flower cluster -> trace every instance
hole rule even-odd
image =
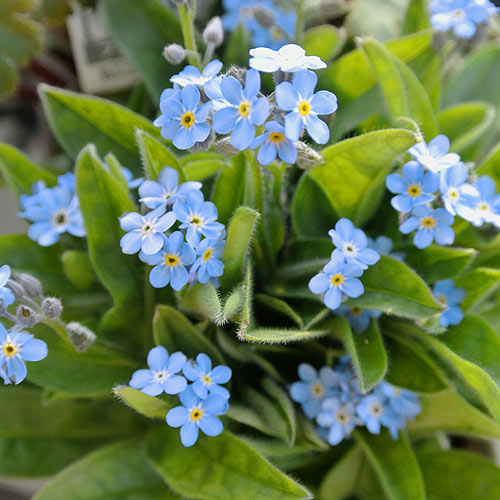
[[[201,353],[196,357],[196,361],[187,359],[183,353],[177,352],[169,355],[168,351],[162,346],[157,346],[150,351],[147,358],[149,369],[142,369],[135,372],[129,384],[132,388],[137,389],[151,396],[158,396],[163,393],[171,395],[179,395],[181,406],[173,408],[167,413],[166,421],[169,426],[176,428],[181,427],[180,434],[182,444],[186,447],[194,445],[198,439],[199,429],[208,436],[217,436],[223,431],[223,425],[218,417],[226,413],[228,408],[229,391],[220,385],[226,383],[230,380],[232,373],[229,367],[220,365],[213,368],[211,359],[205,354]]]
[[[222,17],[222,20],[225,30],[232,32],[240,25],[244,27],[250,35],[252,46],[261,46],[275,49],[294,39],[297,16],[295,12],[290,10],[286,11],[270,0],[223,0],[223,6],[226,12]]]
[[[126,233],[121,239],[121,249],[126,254],[134,254],[139,252],[139,259],[153,267],[150,274],[150,283],[158,289],[169,285],[177,292],[188,283],[196,280],[201,283],[213,282],[217,286],[217,278],[222,276],[224,267],[221,260],[225,245],[225,229],[223,224],[217,222],[218,213],[214,204],[204,200],[200,182],[185,182],[180,185],[177,171],[170,167],[166,167],[159,173],[157,181],[145,180],[139,188],[140,201],[151,211],[144,215],[134,212],[124,215],[120,220],[121,227]],[[173,226],[178,223],[178,229],[174,231]]]
[[[437,281],[434,286],[433,293],[436,298],[445,308],[440,317],[440,326],[447,327],[451,325],[457,325],[462,321],[464,314],[462,310],[459,306],[466,296],[467,294],[464,289],[456,287],[452,279]]]
[[[477,29],[477,25],[486,22],[489,16],[499,12],[499,9],[489,0],[431,0],[430,5],[432,26],[436,31],[443,32],[452,29],[457,37],[468,39],[472,38],[475,34]]]
[[[456,153],[449,153],[450,141],[445,135],[439,135],[428,144],[422,141],[408,151],[415,159],[404,165],[402,174],[389,174],[386,179],[386,187],[395,195],[390,202],[396,210],[402,213],[400,230],[404,235],[415,231],[413,242],[417,248],[426,248],[434,241],[441,245],[451,245],[454,241],[454,233],[452,227],[454,217],[458,216],[476,226],[480,226],[485,223],[491,223],[500,229],[500,195],[496,194],[495,182],[487,175],[482,176],[474,183],[467,182],[469,170]]]
[[[336,310],[340,305],[344,296],[356,298],[364,294],[364,287],[359,278],[368,267],[379,261],[381,255],[375,250],[368,247],[367,237],[363,231],[354,227],[353,222],[343,217],[337,223],[334,229],[330,230],[329,234],[335,247],[331,255],[331,259],[324,267],[322,271],[311,279],[309,283],[309,289],[314,293],[319,295],[324,294],[324,303],[330,310]]]
[[[324,90],[316,92],[317,75],[309,69],[319,69],[326,66],[318,57],[307,56],[301,47],[291,44],[276,51],[262,47],[251,50],[250,71],[236,71],[238,78],[230,74],[218,75],[223,64],[216,60],[209,63],[202,72],[193,66],[189,66],[171,78],[175,88],[165,90],[161,96],[160,107],[162,113],[153,123],[160,128],[162,136],[172,141],[177,149],[189,149],[197,144],[215,140],[215,133],[223,135],[230,134],[230,144],[237,150],[260,148],[257,157],[261,164],[268,165],[278,157],[286,163],[294,164],[297,159],[297,146],[304,129],[317,144],[325,144],[329,138],[329,127],[319,116],[332,114],[338,108],[335,94]],[[293,82],[281,81],[270,96],[266,97],[261,94],[261,79],[259,71],[276,73],[276,80],[283,80],[283,73],[288,74],[290,80],[294,74]],[[256,127],[264,132],[256,137]]]
[[[408,419],[414,419],[422,410],[416,393],[395,387],[385,381],[381,382],[366,394],[361,394],[358,380],[350,365],[350,358],[346,356],[340,359],[335,369],[326,366],[321,368],[318,373],[311,365],[305,363],[299,364],[298,371],[300,380],[290,385],[290,397],[300,405],[308,419],[315,419],[319,427],[319,433],[333,446],[350,437],[356,426],[365,426],[371,434],[379,434],[382,426],[388,428],[393,438],[397,439],[399,431],[405,427]]]

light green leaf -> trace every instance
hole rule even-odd
[[[313,330],[309,331],[288,329],[272,328],[258,328],[254,329],[251,329],[242,334],[238,337],[249,342],[264,343],[283,343],[304,341],[319,337],[324,336],[328,333],[328,330]]]
[[[149,463],[145,455],[143,443],[135,440],[127,440],[100,449],[68,467],[61,472],[48,483],[32,498],[36,500],[87,500],[180,500],[179,496],[170,492],[161,477],[157,474]]]
[[[488,175],[493,178],[497,185],[497,188],[500,187],[500,144],[499,144],[490,151],[486,158],[483,162],[477,169],[477,173],[480,175]]]
[[[416,32],[429,28],[430,26],[429,16],[427,4],[427,0],[410,0],[403,23],[402,34],[404,35]]]
[[[226,431],[216,437],[207,437],[201,434],[195,447],[185,448],[181,445],[178,430],[163,427],[150,431],[147,442],[147,452],[155,467],[172,489],[184,496],[198,498],[202,500],[252,500],[258,498],[267,498],[275,500],[303,500],[312,498],[311,494],[273,466],[247,444]]]
[[[376,472],[382,486],[388,496],[392,500],[424,500],[425,496],[423,480],[419,466],[406,436],[400,432],[398,440],[394,440],[386,429],[382,430],[380,435],[373,435],[364,429],[356,430],[354,434],[356,439],[363,449]]]
[[[113,390],[113,394],[123,403],[139,413],[149,418],[165,420],[167,412],[173,407],[178,405],[178,401],[176,398],[166,395],[162,395],[162,398],[150,396],[140,391],[127,386],[116,386]]]
[[[461,308],[465,311],[476,309],[483,302],[493,293],[497,290],[500,285],[500,270],[488,268],[478,267],[467,272],[455,281],[457,286],[463,288],[467,291],[467,296],[461,304]]]
[[[189,161],[183,163],[187,180],[192,181],[202,181],[211,176],[224,169],[228,166],[224,158],[220,157],[211,153],[204,153],[208,155],[214,155],[203,158],[190,160],[191,154],[186,157]]]
[[[335,57],[341,50],[346,40],[346,30],[343,28],[338,28],[329,24],[323,24],[325,25],[316,26],[309,29],[305,32],[302,46],[305,50],[307,54],[313,54],[320,57],[323,61],[329,61]]]
[[[96,277],[87,253],[79,250],[68,250],[61,256],[61,260],[64,271],[64,273],[71,282],[78,288],[82,290],[88,290],[92,285]]]
[[[123,167],[119,161],[112,153],[109,153],[104,157],[104,161],[114,179],[120,183],[124,189],[128,190],[128,183],[126,178],[124,174]]]

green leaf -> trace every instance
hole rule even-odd
[[[452,434],[478,437],[483,438],[500,438],[500,426],[490,417],[470,404],[454,390],[449,390],[435,394],[420,395],[420,402],[423,410],[414,421],[408,423],[408,431],[413,436],[425,436],[435,432],[446,432]]]
[[[448,451],[438,450],[419,453],[418,457],[425,483],[428,500],[454,500],[460,498],[460,500],[497,500],[500,496],[500,468],[482,457],[464,451],[452,450]]]
[[[169,148],[143,130],[138,129],[136,134],[137,136],[137,142],[146,174],[149,179],[156,180],[160,171],[165,167],[170,167],[175,169],[179,176],[179,183],[186,182],[186,177],[183,168],[179,161]]]
[[[127,386],[118,386],[113,389],[113,394],[123,403],[142,415],[154,419],[160,419],[165,420],[167,412],[173,407],[178,405],[178,400],[170,396],[162,395],[162,398],[150,396],[140,391]]]
[[[64,273],[71,282],[78,288],[82,290],[88,290],[92,285],[96,277],[88,255],[86,252],[75,250],[68,250],[61,256],[61,260],[64,271]]]
[[[429,16],[426,0],[410,0],[403,24],[402,33],[404,35],[420,31],[430,27]]]
[[[241,440],[226,431],[216,437],[207,437],[201,434],[195,447],[185,448],[181,445],[178,431],[164,427],[150,431],[147,442],[147,452],[155,467],[172,489],[183,496],[196,497],[202,500],[252,500],[258,498],[271,498],[275,500],[296,500],[313,498],[309,492],[279,471],[248,445]]]
[[[329,331],[325,330],[313,330],[309,331],[289,329],[271,328],[258,328],[254,329],[251,329],[239,335],[239,338],[250,342],[263,343],[283,343],[303,341],[309,340],[326,335]]]
[[[483,162],[477,169],[477,173],[480,175],[488,175],[493,178],[499,188],[500,184],[500,144],[498,144],[487,156]]]
[[[375,321],[371,321],[370,326],[364,333],[360,334],[354,333],[351,329],[348,322],[344,317],[339,316],[331,319],[331,327],[334,332],[339,334],[346,347],[346,348],[352,359],[357,375],[358,373],[361,391],[365,393],[372,389],[376,384],[382,380],[387,370],[387,356],[379,329]]]
[[[391,257],[382,256],[379,262],[365,271],[361,279],[364,285],[365,292],[359,299],[349,299],[348,304],[379,310],[389,314],[416,319],[437,314],[441,311],[441,307],[436,301],[424,281],[405,264]]]
[[[89,143],[94,143],[101,157],[111,151],[124,166],[140,174],[141,168],[135,134],[136,129],[142,129],[155,137],[160,138],[159,132],[150,121],[124,107],[107,100],[96,97],[79,94],[43,84],[39,86],[39,91],[49,123],[58,141],[69,156],[76,158],[82,149]]]
[[[264,294],[256,294],[255,297],[256,301],[260,303],[263,306],[273,310],[278,313],[287,317],[290,319],[300,328],[304,327],[302,319],[288,303],[283,300]]]
[[[209,283],[205,284],[198,283],[187,290],[182,296],[180,303],[180,308],[194,315],[204,317],[217,324],[221,324],[225,323],[223,316],[223,308],[217,291],[214,286]]]
[[[252,46],[250,41],[249,34],[242,24],[238,24],[235,30],[231,34],[224,55],[224,61],[228,64],[235,64],[240,66],[244,66],[248,64],[248,53]]]
[[[500,285],[500,270],[480,267],[478,267],[469,271],[456,280],[456,286],[463,288],[467,291],[467,296],[461,304],[461,308],[465,311],[476,309],[483,302],[493,293],[497,290]]]
[[[179,20],[167,6],[159,0],[146,0],[139,2],[132,0],[105,0],[103,4],[105,13],[112,36],[126,57],[134,64],[141,75],[149,92],[154,100],[158,100],[163,89],[168,86],[169,78],[180,69],[169,65],[162,55],[164,47],[170,43],[179,42],[182,38]]]
[[[327,196],[334,211],[341,217],[350,218],[357,225],[362,225],[374,215],[385,190],[385,177],[389,173],[391,164],[417,142],[417,136],[411,131],[400,129],[388,129],[368,133],[339,142],[323,150],[324,164],[311,168],[306,175],[310,175],[318,184]]]
[[[477,251],[473,249],[462,249],[432,245],[424,249],[417,249],[413,245],[405,250],[406,256],[405,261],[419,273],[426,281],[431,282],[448,279],[455,278],[469,267],[477,254]]]
[[[189,161],[183,163],[186,176],[188,181],[202,181],[220,171],[228,167],[227,163],[225,159],[216,155],[198,159],[189,160],[191,155],[186,157]],[[213,155],[212,153],[204,153],[208,155]]]
[[[438,124],[427,93],[411,69],[396,57],[392,55],[390,51],[380,43],[373,39],[363,39],[359,43],[362,50],[369,60],[384,94],[387,107],[393,120],[403,117],[409,117],[416,121],[428,139],[435,137],[438,133]]]
[[[0,172],[4,177],[8,184],[12,192],[18,196],[24,193],[31,194],[31,188],[34,183],[40,180],[45,182],[48,186],[52,186],[56,184],[57,180],[55,176],[46,170],[38,166],[33,163],[17,149],[7,144],[0,144]]]
[[[335,57],[342,48],[346,39],[346,30],[342,28],[338,28],[332,25],[324,24],[325,25],[316,26],[307,30],[304,34],[304,39],[302,45],[307,54],[313,54],[320,57],[323,61],[329,61]]]
[[[245,259],[249,251],[251,239],[260,215],[257,211],[247,207],[238,208],[228,224],[226,244],[222,260],[224,264],[224,273],[220,280],[222,288],[227,290],[236,284],[242,277],[243,270]]]
[[[424,486],[420,469],[414,454],[406,436],[400,433],[398,440],[394,440],[386,429],[382,430],[380,435],[373,435],[364,429],[355,431],[355,437],[362,447],[375,470],[382,486],[388,496],[392,500],[425,500]]]
[[[156,345],[163,345],[169,352],[182,351],[189,357],[195,357],[201,352],[206,353],[212,360],[216,364],[223,364],[224,360],[218,350],[207,337],[198,331],[184,315],[172,307],[165,305],[157,305],[153,322],[153,332]]]
[[[74,500],[111,500],[115,499],[128,500],[180,500],[179,496],[170,492],[162,479],[149,464],[145,454],[143,442],[129,440],[119,442],[96,451],[88,456],[68,467],[50,481],[34,496],[34,500],[66,500],[70,498]]]

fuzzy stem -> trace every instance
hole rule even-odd
[[[197,49],[195,35],[193,20],[194,20],[194,7],[189,8],[183,4],[178,4],[178,11],[180,17],[185,49],[188,51],[188,61],[193,65],[200,69],[200,57]]]

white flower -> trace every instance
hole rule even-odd
[[[252,57],[248,63],[253,68],[263,72],[267,72],[271,73],[280,70],[284,72],[295,73],[304,69],[321,69],[327,66],[318,56],[306,56],[303,48],[295,44],[289,44],[282,47],[277,51],[263,47],[256,48],[249,50]]]

